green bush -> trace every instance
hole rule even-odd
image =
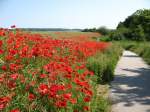
[[[99,41],[107,42],[111,41],[111,39],[108,35],[106,36],[101,36],[99,37]]]
[[[94,72],[97,77],[98,77],[97,81],[100,83],[103,83],[112,81],[114,76],[114,70],[120,55],[121,55],[122,51],[122,49],[120,45],[116,44],[112,44],[108,49],[102,52],[97,53],[97,55],[93,56],[89,58],[88,57],[87,64],[88,69],[89,69]]]
[[[122,30],[116,30],[114,31],[113,31],[109,34],[112,41],[113,40],[124,40],[125,38],[124,34]]]
[[[108,35],[112,30],[105,27],[106,26],[102,26],[98,28],[97,28],[83,29],[82,32],[97,32],[103,35]]]
[[[135,41],[117,41],[119,42],[115,41],[114,44],[120,44],[122,47],[123,48],[127,50],[129,50],[135,47],[138,43]]]

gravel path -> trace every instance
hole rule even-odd
[[[118,63],[117,67],[115,71],[115,75],[116,75],[114,80],[111,84],[111,87],[110,96],[112,100],[113,105],[112,108],[112,112],[150,112],[150,67],[139,57],[134,53],[129,51],[125,51],[124,50],[123,55]]]

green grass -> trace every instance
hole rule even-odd
[[[93,111],[91,112],[110,112],[111,104],[109,100],[108,99],[101,96],[97,96],[97,98],[95,104],[94,111],[92,108]]]
[[[92,112],[110,112],[111,110],[111,102],[108,97],[109,93],[108,91],[109,89],[109,82],[113,80],[114,76],[114,72],[115,68],[120,56],[121,56],[123,48],[119,45],[121,44],[114,44],[112,43],[108,49],[102,52],[97,53],[96,55],[89,58],[88,57],[87,64],[88,69],[92,70],[95,74],[95,80],[93,81],[95,84],[96,89],[95,90],[97,94],[98,95],[94,95],[93,101],[91,107],[93,108]],[[92,84],[93,86],[95,85],[93,84]]]
[[[119,43],[124,49],[129,50],[130,50],[136,53],[140,56],[150,65],[150,42],[144,42],[140,41],[142,42],[130,41],[119,41],[121,42],[116,42],[114,43]]]
[[[96,55],[89,58],[88,58],[87,62],[87,66],[89,70],[93,71],[98,78],[97,77],[97,82],[100,83],[104,83],[112,81],[114,77],[114,70],[118,61],[120,54],[121,56],[122,51],[122,47],[118,44],[112,44],[108,49],[102,52],[97,53]]]
[[[130,50],[136,53],[140,56],[149,64],[150,64],[150,42],[145,42],[127,41],[117,41],[113,42],[112,43],[112,44],[106,51],[97,53],[96,55],[89,58],[88,58],[87,62],[87,66],[90,70],[94,71],[94,72],[96,76],[96,81],[92,81],[97,85],[95,85],[97,88],[97,95],[95,95],[94,102],[92,102],[92,106],[93,108],[92,112],[110,112],[111,110],[111,102],[108,98],[108,94],[107,94],[109,89],[107,85],[109,82],[113,80],[114,76],[114,70],[118,61],[119,57],[121,56],[122,52],[123,49]],[[100,87],[97,87],[98,86],[95,82],[103,84],[105,85],[100,85]],[[100,95],[99,93],[100,91]]]
[[[94,89],[94,91],[95,91],[93,96],[95,97],[92,98],[92,102],[90,103],[91,111],[92,112],[110,112],[111,108],[111,103],[108,97],[109,91],[108,92],[109,88],[109,85],[107,84],[103,85],[99,84],[97,84],[96,79],[97,81],[97,76],[94,76],[92,81],[92,85]]]

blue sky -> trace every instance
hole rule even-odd
[[[9,27],[9,26],[14,24],[18,27],[26,27],[51,28],[49,27],[57,28],[61,27],[62,28],[87,28],[94,27],[105,26],[109,28],[116,28],[117,24],[121,21],[123,21],[126,17],[130,15],[138,9],[145,8],[150,8],[150,0],[0,0],[0,27]]]

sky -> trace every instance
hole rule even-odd
[[[6,28],[12,25],[15,25],[19,28],[83,28],[91,28],[96,27],[105,26],[108,28],[115,29],[120,21],[124,21],[129,15],[133,14],[136,10],[145,8],[150,9],[150,0],[0,0],[0,27],[6,27]]]

